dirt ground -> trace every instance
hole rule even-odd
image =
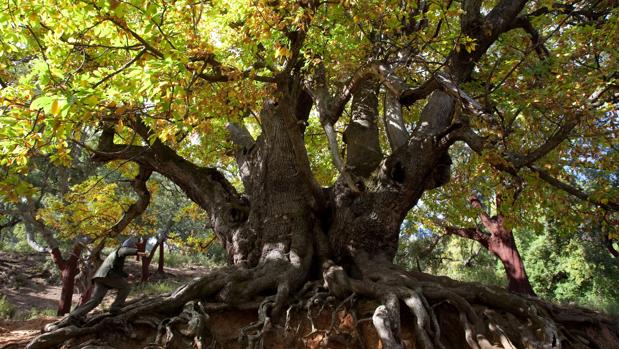
[[[49,262],[49,256],[45,254],[0,252],[0,295],[5,297],[15,310],[15,313],[12,320],[0,319],[0,349],[23,348],[48,323],[56,321],[61,318],[49,315],[55,313],[61,289],[58,274],[53,264]],[[161,281],[162,277],[173,283],[181,283],[203,274],[208,269],[200,266],[188,266],[179,268],[165,268],[165,276],[152,275],[152,282]],[[131,258],[127,260],[125,269],[130,275],[129,281],[136,285],[140,275],[138,262]],[[104,305],[111,302],[115,294],[112,292],[105,297]],[[73,294],[74,306],[79,298],[79,294]],[[139,296],[134,293],[128,300]],[[103,310],[99,308],[92,313]]]

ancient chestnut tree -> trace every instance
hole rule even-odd
[[[2,159],[5,181],[18,181],[33,154],[48,154],[53,161],[71,167],[66,153],[70,142],[90,151],[96,162],[128,161],[137,164],[143,173],[157,172],[170,179],[207,213],[213,231],[228,253],[230,267],[214,271],[169,295],[134,303],[120,317],[119,334],[139,326],[154,328],[136,340],[180,346],[185,339],[204,346],[210,338],[225,343],[210,316],[226,309],[258,309],[256,322],[239,331],[240,342],[252,347],[269,341],[269,334],[291,329],[295,311],[334,299],[347,300],[334,308],[334,314],[357,299],[375,302],[370,313],[375,333],[385,348],[418,347],[584,347],[586,342],[609,348],[619,342],[617,325],[602,316],[558,307],[532,298],[401,270],[392,264],[404,218],[419,203],[447,207],[466,200],[479,182],[509,194],[513,208],[529,202],[534,210],[544,206],[562,217],[570,205],[546,205],[550,197],[563,198],[603,215],[614,215],[619,207],[611,171],[617,160],[616,83],[617,59],[617,10],[611,1],[411,1],[387,0],[313,1],[56,1],[44,2],[4,2],[1,13]],[[376,345],[356,324],[346,338],[335,328],[317,331],[312,324],[307,333],[299,333],[291,343],[343,341],[347,346]],[[115,320],[107,319],[42,335],[30,347],[48,347],[72,338],[90,338]],[[459,183],[438,203],[425,194],[451,182]],[[593,167],[602,174],[583,187],[584,169]],[[596,321],[602,331],[591,331],[584,323]],[[116,345],[113,338],[99,333],[100,339]],[[467,223],[465,213],[453,224]]]

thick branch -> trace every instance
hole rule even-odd
[[[152,173],[152,168],[144,166],[140,166],[138,175],[131,182],[132,187],[138,196],[138,200],[132,204],[130,206],[117,223],[108,230],[109,235],[114,236],[119,235],[134,219],[142,214],[149,205],[151,196],[146,184]]]
[[[472,30],[475,25],[478,24],[481,19],[480,10],[482,0],[465,0],[462,4],[462,9],[464,12],[461,18],[461,26],[465,31]]]
[[[378,114],[378,85],[375,79],[367,79],[354,91],[354,95],[352,103],[352,116],[350,122],[345,129],[343,139],[347,146],[347,151],[346,166],[351,172],[359,176],[366,177],[370,175],[382,159],[382,153],[380,147],[378,136],[378,129],[376,121]]]
[[[471,52],[458,48],[451,53],[448,59],[448,70],[453,76],[455,82],[463,82],[469,79],[475,65],[501,34],[509,30],[511,22],[515,19],[526,4],[527,0],[501,0],[490,12],[487,16],[483,17],[477,16],[475,9],[477,6],[477,1],[470,1],[463,4],[465,8],[471,9],[475,12],[465,14],[461,23],[461,29],[462,33],[474,39],[477,45],[475,49]]]
[[[580,118],[567,116],[565,121],[561,125],[558,130],[541,145],[526,155],[521,157],[517,157],[517,160],[513,161],[514,167],[520,168],[532,164],[550,152],[562,143],[569,136],[571,131],[578,125]]]
[[[23,219],[26,224],[35,229],[39,232],[45,241],[50,250],[53,250],[54,248],[58,248],[59,244],[54,236],[54,232],[42,222],[36,218],[36,210],[35,203],[31,200],[27,200],[29,201],[25,204],[20,205],[20,212]]]
[[[485,18],[486,22],[490,27],[492,31],[492,36],[498,37],[502,33],[508,30],[510,24],[518,15],[521,12],[528,0],[501,0],[491,11]]]
[[[383,105],[384,111],[383,119],[385,126],[387,136],[391,149],[394,151],[405,144],[409,137],[409,134],[405,125],[402,113],[402,107],[397,96],[390,91],[386,91]]]
[[[489,245],[488,246],[490,236],[477,228],[466,228],[447,226],[443,226],[447,234],[460,236],[461,237],[476,241],[483,245],[487,249]]]
[[[610,211],[619,211],[619,203],[611,201],[606,203],[592,197],[586,193],[582,190],[576,187],[562,181],[554,177],[547,172],[536,166],[532,165],[527,167],[539,175],[540,178],[549,184],[570,194],[584,201],[586,201]]]
[[[248,209],[234,188],[220,172],[213,168],[200,167],[181,157],[173,150],[157,139],[150,146],[118,145],[113,143],[114,130],[106,127],[100,137],[98,148],[93,150],[95,161],[129,160],[158,172],[170,179],[182,189],[188,196],[192,200],[208,212],[211,218],[217,222],[214,226],[222,229],[227,226],[238,224],[247,216],[241,213]],[[152,136],[152,131],[140,121],[130,124],[142,138],[147,139]]]
[[[414,89],[408,88],[400,94],[400,102],[402,106],[409,106],[413,105],[417,101],[426,97],[432,92],[440,87],[437,81],[433,77],[420,86]]]
[[[540,58],[548,57],[549,53],[540,37],[539,32],[535,28],[527,17],[523,16],[519,16],[514,20],[510,26],[510,29],[518,28],[522,28],[530,36],[534,46],[533,46],[536,52]]]
[[[249,181],[251,172],[250,167],[247,161],[247,155],[255,144],[255,141],[247,129],[243,124],[229,123],[226,127],[230,135],[231,139],[236,146],[236,159],[240,175],[243,182],[247,187]]]

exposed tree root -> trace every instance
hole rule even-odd
[[[288,275],[279,263],[250,270],[234,267],[222,268],[179,288],[171,294],[148,298],[129,304],[120,316],[97,316],[81,328],[70,326],[39,336],[28,345],[29,349],[58,347],[63,344],[68,348],[138,347],[153,348],[286,348],[300,347],[317,348],[377,348],[379,340],[385,349],[424,348],[606,348],[619,347],[619,329],[616,320],[589,310],[557,306],[536,299],[508,293],[501,289],[465,283],[418,273],[409,273],[393,265],[369,260],[356,261],[362,277],[353,278],[341,267],[331,262],[324,263],[323,281],[308,282],[300,287],[278,280],[277,276]],[[232,325],[221,321],[231,321],[230,314],[247,314],[253,310],[257,317],[246,317]]]

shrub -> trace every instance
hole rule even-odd
[[[0,318],[4,319],[8,319],[12,318],[15,314],[15,307],[9,302],[5,296],[0,296]]]

